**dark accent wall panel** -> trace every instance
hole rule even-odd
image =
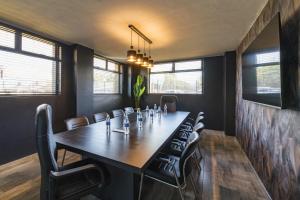
[[[54,131],[56,132],[65,130],[64,119],[65,119],[75,115],[75,102],[74,104],[75,95],[72,89],[74,87],[72,58],[73,52],[71,47],[62,45],[62,64],[61,71],[62,75],[61,86],[61,95],[51,95],[47,96],[43,95],[39,96],[1,96],[0,99],[0,149],[0,165],[5,163],[31,154],[36,152],[35,135],[35,126],[34,122],[36,109],[38,105],[45,103],[50,104],[53,108],[53,115]]]
[[[117,109],[123,109],[123,96],[119,94],[100,94],[98,95],[94,95],[93,98],[93,113],[104,112],[106,112],[110,114],[112,118],[112,110]]]
[[[299,42],[295,42],[294,38],[298,38],[300,34],[298,29],[299,23],[299,12],[300,0],[269,0],[266,6],[249,32],[240,45],[237,51],[237,68],[236,121],[236,134],[238,139],[272,198],[276,200],[300,199],[300,112],[287,109],[281,110],[247,101],[242,99],[242,64],[241,57],[242,53],[247,47],[256,37],[268,22],[280,11],[282,30],[282,52],[284,68],[284,79],[293,81],[295,73],[295,69],[299,67],[298,62],[293,62],[299,59]],[[296,90],[294,84],[287,84],[285,89],[287,93],[293,94]],[[295,56],[290,57],[291,53]],[[292,70],[294,73],[288,73]],[[293,53],[296,49],[297,53]],[[292,102],[290,98],[289,102]]]
[[[76,107],[76,115],[79,116],[84,115],[88,117],[90,121],[92,120],[93,108],[93,62],[94,50],[80,45],[75,45],[74,48],[74,63],[75,73]]]
[[[236,52],[234,51],[230,52],[226,52],[224,56],[224,130],[227,136],[228,135],[235,136],[235,111],[236,101],[235,102],[236,91]]]
[[[177,94],[179,100],[178,107],[179,110],[183,110],[190,111],[194,115],[201,111],[205,112],[205,124],[206,128],[210,129],[219,130],[224,130],[224,93],[223,89],[224,67],[224,56],[218,56],[214,57],[203,58],[204,64],[203,75],[204,93],[201,95],[197,95]],[[144,108],[147,104],[152,107],[155,102],[159,106],[161,94],[148,94],[143,97],[142,101],[142,105]]]

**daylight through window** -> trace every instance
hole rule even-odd
[[[18,95],[41,94],[60,94],[60,60],[56,54],[56,44],[52,42],[27,34],[18,32],[18,34],[12,29],[10,29],[0,26],[0,95]],[[21,44],[14,44],[18,41]],[[21,49],[16,47],[23,47]],[[17,40],[14,38],[20,38]]]
[[[121,81],[122,83],[121,65],[115,62],[109,61],[105,59],[98,57],[94,56],[94,94],[116,94],[121,93]]]
[[[151,69],[150,78],[150,93],[163,93],[186,94],[202,94],[203,92],[202,64],[202,60],[195,60],[191,61],[173,62],[161,64],[157,64]]]

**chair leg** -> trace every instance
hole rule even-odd
[[[142,191],[143,181],[144,173],[141,174],[140,184],[139,193],[138,200],[141,200],[141,195]]]
[[[61,166],[63,166],[66,154],[67,150],[64,150],[63,158],[62,161]]]
[[[196,187],[195,182],[191,174],[190,176],[190,180],[192,184],[193,189],[195,194],[196,199],[199,193]]]
[[[184,200],[183,192],[181,186],[179,182],[176,174],[175,173],[175,178],[180,195],[181,199],[182,200]]]
[[[197,168],[200,172],[201,170],[201,168],[197,157],[193,157],[192,160],[194,164]]]
[[[181,200],[184,200],[182,189],[180,185],[178,185],[179,192],[180,194]]]

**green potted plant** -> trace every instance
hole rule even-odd
[[[135,100],[135,106],[136,108],[140,108],[140,104],[141,96],[144,94],[145,90],[145,86],[143,85],[144,79],[145,78],[141,75],[138,75],[137,78],[135,85],[134,83],[133,92]]]

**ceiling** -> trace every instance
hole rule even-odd
[[[126,52],[130,44],[130,32],[127,24],[134,25],[153,41],[152,54],[155,61],[189,58],[203,56],[218,55],[230,50],[236,49],[242,39],[248,31],[267,1],[268,0],[150,0],[55,0],[42,0],[38,1],[34,0],[0,0],[1,7],[0,12],[0,19],[21,27],[70,44],[77,43],[94,49],[97,53],[119,61],[125,61]],[[137,47],[137,37],[134,36],[135,41],[133,46]]]

